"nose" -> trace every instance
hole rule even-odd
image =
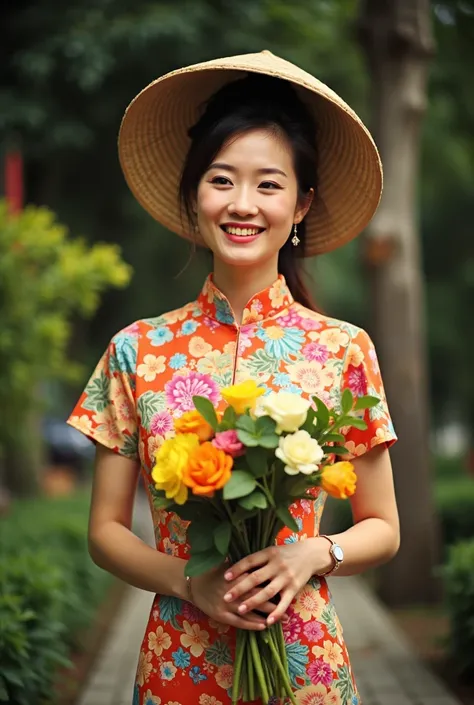
[[[245,188],[241,188],[237,191],[233,192],[234,199],[228,206],[228,210],[229,214],[234,214],[243,217],[251,215],[254,216],[258,214],[258,207],[253,201],[249,192],[249,189]]]

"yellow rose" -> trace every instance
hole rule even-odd
[[[173,499],[178,504],[184,504],[188,496],[188,489],[183,480],[183,474],[187,467],[190,455],[199,447],[199,438],[197,434],[180,434],[173,438],[165,440],[156,453],[155,457],[156,463],[152,471],[152,477],[158,490],[164,490],[166,498]]]
[[[356,487],[356,475],[353,464],[347,461],[340,461],[324,468],[322,474],[322,488],[330,495],[338,499],[345,499],[354,494]]]
[[[221,391],[222,396],[227,403],[239,414],[243,414],[248,409],[252,410],[255,406],[257,398],[264,394],[264,390],[260,387],[259,388],[254,380],[248,380],[246,381],[226,388]]]
[[[196,409],[182,413],[182,416],[174,420],[174,427],[177,434],[185,434],[194,433],[198,435],[200,441],[203,442],[210,440],[214,436],[214,432],[212,428]]]
[[[303,425],[306,420],[308,411],[310,407],[310,402],[298,395],[287,392],[281,391],[276,393],[272,392],[267,396],[260,400],[257,415],[268,415],[277,423],[276,432],[279,434],[283,432],[292,433],[296,431]]]
[[[312,438],[308,432],[304,430],[299,430],[292,434],[280,438],[278,447],[275,452],[276,457],[285,463],[285,472],[290,475],[295,475],[299,473],[309,475],[316,471],[324,456],[324,452],[316,440]]]

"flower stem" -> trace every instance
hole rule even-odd
[[[264,635],[264,639],[268,644],[275,664],[279,672],[282,682],[287,697],[289,697],[293,705],[297,705],[297,702],[293,693],[289,679],[288,672],[284,667],[277,647],[274,640],[275,637],[271,630],[268,630],[268,633]]]
[[[232,694],[232,704],[237,705],[240,695],[240,686],[242,665],[245,649],[246,634],[241,630],[237,630],[236,641],[236,648],[234,666]]]
[[[256,697],[255,691],[254,674],[254,668],[251,651],[248,649],[246,650],[247,658],[247,676],[246,678],[248,690],[248,698],[251,703]]]
[[[264,675],[261,658],[259,653],[257,641],[255,632],[249,631],[249,637],[250,647],[252,652],[253,662],[260,688],[263,702],[267,705],[269,697],[266,680]]]

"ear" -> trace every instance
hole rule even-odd
[[[312,187],[307,194],[298,202],[295,212],[294,219],[294,223],[299,224],[303,220],[310,208],[313,201],[314,195],[314,190]]]

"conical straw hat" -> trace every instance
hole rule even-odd
[[[204,244],[181,210],[178,195],[180,177],[190,142],[187,131],[201,116],[207,100],[223,85],[243,77],[249,72],[265,74],[290,81],[301,98],[313,113],[318,129],[318,190],[306,218],[306,237],[305,254],[309,256],[331,251],[356,237],[370,221],[378,205],[382,189],[382,169],[379,154],[370,133],[353,110],[327,86],[295,65],[267,51],[224,58],[197,64],[171,72],[151,83],[138,94],[126,110],[119,133],[119,158],[127,183],[139,203],[159,222],[182,237]]]

